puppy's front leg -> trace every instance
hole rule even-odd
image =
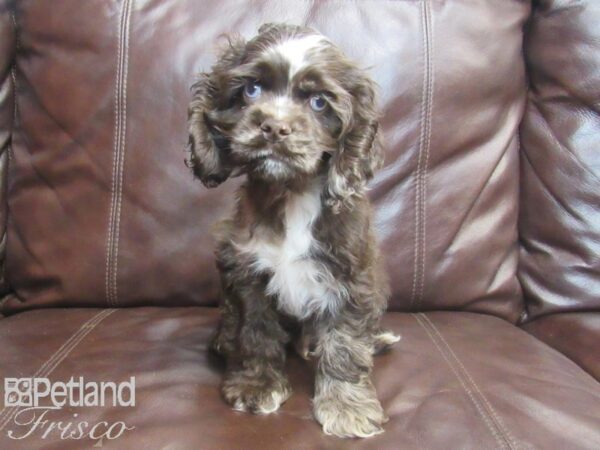
[[[262,284],[255,280],[246,283],[239,281],[234,295],[241,304],[241,323],[239,328],[238,351],[227,357],[227,370],[222,388],[223,397],[234,409],[260,414],[268,414],[276,411],[279,407],[291,394],[291,387],[283,372],[285,361],[285,345],[289,340],[289,336],[280,325],[278,315],[270,298],[265,295]]]
[[[383,432],[382,425],[388,420],[377,397],[370,376],[373,361],[372,356],[373,350],[372,345],[349,324],[344,324],[331,327],[325,327],[320,330],[316,352],[318,358],[316,376],[315,395],[313,403],[315,417],[322,426],[325,433],[341,437],[369,437]]]

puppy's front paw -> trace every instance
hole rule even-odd
[[[341,437],[356,437],[365,438],[374,436],[383,432],[382,425],[388,420],[370,382],[351,383],[337,380],[333,380],[324,383],[322,391],[313,400],[315,417],[322,426],[325,434]]]
[[[222,388],[222,392],[225,399],[236,411],[245,411],[257,414],[269,414],[274,412],[291,396],[291,388],[286,378],[281,374],[274,371],[270,371],[257,373],[253,371],[242,370],[228,374],[225,379]]]

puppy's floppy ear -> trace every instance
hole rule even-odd
[[[363,194],[374,173],[383,163],[383,143],[382,134],[379,129],[379,114],[376,108],[375,99],[375,83],[357,68],[351,76],[354,81],[348,90],[352,98],[348,107],[352,111],[345,111],[348,115],[343,124],[337,152],[330,159],[327,184],[324,191],[325,201],[327,205],[331,207],[334,213],[338,213],[342,207],[352,208],[354,198]]]
[[[186,163],[207,188],[216,187],[227,179],[233,170],[227,163],[227,157],[229,150],[229,141],[226,135],[227,123],[222,112],[228,108],[231,97],[231,88],[228,75],[229,71],[241,63],[244,55],[246,43],[240,36],[227,36],[227,43],[221,50],[217,62],[212,68],[212,72],[200,74],[198,79],[192,87],[192,100],[188,109],[188,122],[189,140],[188,145],[189,157]]]

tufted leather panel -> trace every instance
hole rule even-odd
[[[529,25],[526,53],[531,86],[526,113],[522,126],[520,239],[521,247],[519,277],[527,299],[529,318],[555,312],[600,310],[600,151],[600,27],[600,3],[593,1],[572,2],[563,0],[541,0]]]
[[[297,2],[266,0],[249,3],[234,1],[157,0],[133,1],[26,0],[17,3],[20,50],[17,58],[18,100],[21,124],[14,137],[14,162],[10,169],[8,267],[15,295],[3,305],[5,313],[41,306],[81,305],[98,306],[216,304],[218,285],[212,254],[211,226],[231,209],[234,182],[209,192],[193,179],[183,164],[187,105],[194,75],[214,63],[214,44],[221,33],[235,30],[250,37],[261,23],[275,20],[314,25],[367,67],[381,87],[384,132],[387,138],[386,166],[372,183],[372,196],[376,206],[376,221],[393,286],[393,310],[460,309],[491,313],[515,321],[523,310],[516,275],[517,260],[518,128],[525,102],[525,81],[522,54],[522,29],[531,9],[528,1],[387,1],[380,0]]]

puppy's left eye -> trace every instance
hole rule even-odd
[[[324,111],[327,106],[327,102],[323,96],[324,95],[315,95],[310,98],[310,106],[314,111],[319,112]]]
[[[245,85],[244,90],[244,94],[247,98],[251,99],[255,99],[259,97],[260,96],[262,91],[262,87],[258,82],[254,81],[250,81]]]

